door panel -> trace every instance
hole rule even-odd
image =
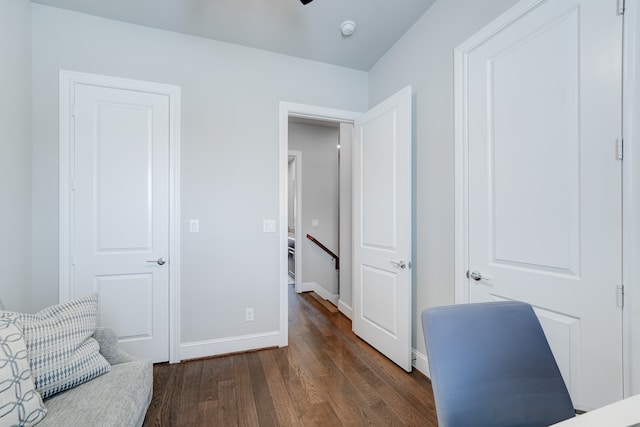
[[[621,164],[616,155],[616,140],[621,131],[621,56],[622,18],[616,14],[616,0],[549,0],[542,2],[501,29],[470,52],[467,57],[468,149],[468,232],[469,270],[481,272],[483,280],[468,282],[470,301],[520,300],[532,303],[539,317],[577,408],[591,409],[622,398],[622,309],[616,305],[616,290],[621,281]]]
[[[577,241],[579,222],[578,211],[579,158],[578,131],[578,84],[579,78],[577,9],[573,9],[548,26],[505,34],[505,38],[514,37],[514,41],[506,43],[506,49],[488,60],[490,82],[487,89],[490,106],[487,114],[492,120],[487,125],[490,134],[488,143],[493,155],[489,165],[494,188],[492,199],[494,206],[494,262],[542,271],[561,272],[576,275],[578,259]],[[517,185],[513,185],[512,177],[518,177]],[[530,84],[523,84],[524,75]]]
[[[362,162],[362,242],[362,246],[397,251],[397,227],[395,213],[397,208],[396,181],[395,177],[396,171],[395,157],[398,142],[394,134],[397,121],[396,110],[392,109],[384,112],[373,120],[363,123],[361,127],[362,138],[366,138],[366,145],[361,146]]]
[[[410,267],[411,249],[411,88],[407,87],[372,109],[355,122],[355,133],[353,155],[354,166],[353,181],[354,186],[353,259],[354,290],[353,307],[353,329],[355,333],[405,370],[411,371],[411,306],[412,284]]]
[[[75,87],[75,115],[73,148],[72,243],[73,263],[71,279],[73,297],[97,290],[100,297],[100,311],[99,324],[115,329],[124,349],[134,355],[160,362],[169,360],[168,288],[169,280],[169,264],[154,261],[169,256],[169,101],[168,96],[131,90],[80,84]]]
[[[397,274],[363,265],[362,270],[362,278],[363,288],[362,297],[362,318],[372,325],[387,333],[392,337],[398,336],[397,307],[397,296],[399,292],[397,278]]]
[[[154,335],[153,328],[153,274],[124,274],[123,275],[97,276],[95,280],[100,297],[100,305],[106,307],[118,307],[118,310],[101,310],[100,324],[109,325],[117,332],[120,340],[152,339]],[[123,298],[124,294],[128,298]]]
[[[149,106],[141,106],[99,101],[95,105],[96,112],[95,123],[95,159],[96,163],[94,200],[95,206],[95,222],[97,234],[96,252],[149,251],[152,245],[152,203],[153,197],[152,155],[152,137],[149,132],[152,125],[153,109]]]

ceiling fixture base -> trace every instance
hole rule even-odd
[[[344,21],[340,26],[340,29],[343,36],[347,37],[352,35],[357,27],[357,25],[355,21],[351,20],[346,20],[348,21]]]

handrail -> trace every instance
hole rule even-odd
[[[317,245],[332,257],[335,261],[335,269],[338,270],[339,268],[339,257],[324,245],[316,239],[316,238],[309,234],[305,236],[310,240]]]

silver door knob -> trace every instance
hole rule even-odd
[[[407,266],[406,262],[402,260],[398,262],[392,261],[390,261],[393,265],[401,269],[405,269]]]
[[[479,281],[483,279],[483,277],[481,273],[477,271],[475,271],[471,272],[467,271],[467,277],[472,279],[476,281]]]
[[[156,260],[149,260],[146,262],[151,263],[157,263],[157,264],[162,266],[163,265],[167,262],[166,261],[165,259],[161,257]]]

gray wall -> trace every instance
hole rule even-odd
[[[289,123],[289,150],[302,151],[302,163],[295,166],[301,167],[302,175],[302,230],[297,230],[302,238],[302,248],[296,248],[296,257],[302,252],[302,282],[304,290],[313,290],[307,284],[314,283],[319,285],[331,295],[338,295],[338,272],[331,257],[308,239],[305,235],[310,234],[315,237],[334,253],[339,254],[339,193],[338,170],[338,128],[323,126],[294,123]],[[312,219],[318,219],[318,227],[312,226]]]
[[[279,329],[279,231],[275,233],[262,233],[263,219],[278,219],[279,101],[285,101],[358,111],[365,110],[367,99],[367,73],[200,38],[117,22],[33,4],[33,91],[38,97],[33,109],[34,151],[34,259],[40,260],[34,271],[34,304],[39,307],[56,302],[58,289],[58,69],[64,69],[174,84],[182,87],[182,153],[181,163],[182,215],[181,342],[187,343],[275,331]],[[188,221],[192,218],[200,220],[200,234],[188,234]],[[245,310],[248,306],[255,309],[255,322],[244,322]]]
[[[31,193],[31,2],[26,0],[1,0],[0,5],[0,103],[0,257],[2,267],[0,278],[0,297],[8,309],[30,311],[31,281],[31,226],[32,222]]]
[[[370,106],[374,105],[407,85],[412,85],[414,93],[414,178],[415,210],[414,214],[415,240],[413,347],[423,354],[426,354],[419,317],[424,309],[433,306],[454,303],[454,84],[453,49],[518,1],[514,0],[438,0],[414,25],[378,62],[369,72],[369,88]]]

